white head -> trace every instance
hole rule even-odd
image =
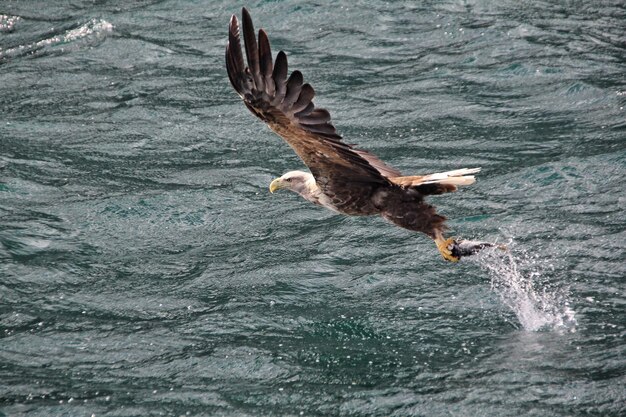
[[[306,198],[309,197],[313,189],[317,187],[313,175],[309,173],[301,171],[290,171],[272,181],[269,188],[272,193],[282,189],[286,189],[297,193]]]

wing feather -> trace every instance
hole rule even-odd
[[[248,11],[244,8],[242,12],[242,23],[244,40],[245,50],[249,68],[253,78],[255,88],[260,91],[264,91],[264,83],[260,73],[259,52],[256,39],[254,32],[254,29],[251,17]]]
[[[260,29],[257,42],[251,17],[246,8],[242,8],[242,28],[247,64],[246,68],[243,58],[238,21],[234,15],[229,22],[229,42],[226,48],[226,66],[231,83],[251,112],[264,121],[289,144],[310,169],[325,194],[334,196],[338,202],[349,201],[354,204],[358,201],[358,193],[365,193],[376,184],[392,185],[388,178],[401,175],[398,171],[389,167],[372,154],[343,143],[331,121],[331,115],[327,110],[315,107],[313,100],[316,92],[310,84],[305,83],[301,72],[295,69],[288,78],[288,64],[286,54],[281,50],[272,63],[270,43],[265,31]]]
[[[294,114],[299,113],[306,108],[311,104],[314,97],[315,93],[314,89],[312,88],[310,84],[306,83],[302,87],[298,98],[291,108],[289,110],[289,114]],[[298,118],[300,116],[295,116]]]
[[[259,51],[260,71],[263,77],[266,91],[270,97],[275,94],[275,85],[272,77],[273,69],[273,65],[270,45],[269,40],[265,31],[262,28],[259,32]]]
[[[331,117],[329,112],[325,109],[316,109],[307,115],[299,117],[298,121],[302,124],[308,124],[306,125],[317,124],[321,124],[330,122]]]
[[[229,29],[229,41],[226,52],[226,62],[230,81],[237,92],[241,94],[244,88],[241,84],[241,80],[240,77],[236,77],[236,74],[240,74],[245,70],[245,66],[241,49],[239,28],[235,15],[231,19]]]
[[[300,119],[304,116],[306,116],[310,114],[315,108],[314,104],[311,102],[309,102],[306,107],[302,110],[296,113],[294,113],[294,116],[299,119]]]
[[[292,106],[299,96],[302,88],[303,82],[303,77],[300,71],[297,70],[292,72],[288,79],[286,89],[286,93],[281,106],[282,110],[286,113],[290,110]]]
[[[271,105],[275,106],[281,103],[285,95],[286,91],[286,84],[287,80],[288,66],[286,54],[281,50],[277,55],[272,76],[276,87],[275,97],[271,101]]]
[[[309,124],[303,123],[299,126],[312,133],[324,136],[324,137],[329,138],[340,139],[341,137],[337,135],[335,129],[332,125],[328,123],[320,124]]]

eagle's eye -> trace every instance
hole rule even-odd
[[[291,182],[292,180],[292,178],[287,178],[285,179],[287,182]]]

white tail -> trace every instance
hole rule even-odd
[[[471,168],[473,169],[465,168],[441,173],[437,173],[421,176],[413,176],[397,177],[390,179],[397,184],[406,187],[437,183],[447,185],[469,185],[475,183],[475,177],[467,174],[474,174],[479,172],[481,168]],[[453,191],[457,188],[455,188],[447,191]]]
[[[455,185],[469,185],[475,183],[475,177],[467,174],[474,174],[480,172],[480,168],[464,168],[456,170],[440,173],[436,173],[424,176],[420,182],[422,184],[437,183]]]

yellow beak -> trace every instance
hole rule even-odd
[[[276,178],[270,183],[269,190],[272,193],[283,188],[283,184],[281,178]]]

